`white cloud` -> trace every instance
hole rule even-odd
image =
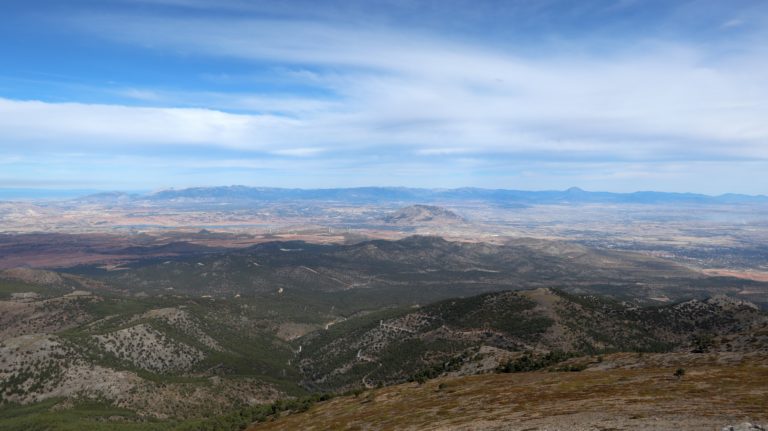
[[[165,145],[169,144],[208,145],[257,150],[270,148],[271,143],[268,134],[282,128],[291,128],[295,120],[271,116],[240,115],[205,109],[171,108],[156,108],[74,103],[47,103],[39,101],[19,101],[0,98],[0,135],[5,145],[23,143],[29,146],[56,144],[74,151],[84,146],[143,145]]]
[[[608,157],[657,158],[767,157],[768,75],[768,62],[745,47],[734,56],[714,58],[700,46],[663,42],[628,42],[624,49],[597,57],[559,52],[536,58],[521,57],[505,51],[384,28],[359,28],[300,21],[236,19],[156,19],[137,17],[91,17],[80,23],[101,35],[162,50],[171,49],[193,55],[228,57],[295,65],[286,75],[308,85],[321,86],[338,94],[338,102],[291,96],[279,97],[210,95],[208,102],[233,109],[289,113],[295,122],[271,120],[267,126],[255,128],[232,121],[214,128],[232,143],[259,129],[258,139],[281,148],[335,147],[342,150],[377,145],[397,145],[421,154],[480,152],[548,152],[601,153]],[[254,118],[233,117],[250,124]],[[320,70],[304,71],[304,67],[320,66]]]
[[[126,88],[114,91],[115,94],[124,97],[141,101],[150,102],[155,102],[162,101],[162,96],[155,91],[143,89],[131,88]]]
[[[318,148],[305,147],[303,148],[291,148],[271,151],[272,154],[284,156],[290,156],[305,157],[314,156],[324,152],[324,149]]]
[[[294,83],[322,89],[334,97],[316,97],[300,92],[286,95],[169,90],[133,87],[117,90],[122,97],[146,102],[154,107],[10,100],[0,98],[0,149],[37,146],[87,152],[95,148],[186,145],[251,151],[273,157],[297,159],[297,163],[253,160],[208,159],[170,163],[178,168],[267,169],[277,166],[314,172],[355,173],[373,183],[387,183],[398,175],[404,180],[440,171],[443,177],[425,175],[436,184],[477,184],[471,172],[496,172],[492,178],[521,180],[524,174],[502,173],[513,168],[522,173],[525,164],[551,160],[578,165],[572,173],[550,166],[529,178],[547,185],[547,174],[564,183],[611,181],[682,177],[677,162],[724,159],[768,160],[768,61],[748,45],[727,56],[714,56],[706,46],[654,41],[628,42],[621,50],[595,55],[555,50],[540,56],[524,56],[499,48],[491,48],[392,29],[334,26],[313,22],[230,19],[151,19],[139,17],[88,16],[77,24],[99,35],[154,49],[210,58],[223,57],[282,66],[271,71]],[[706,177],[706,165],[696,165],[699,177]],[[719,167],[720,172],[735,173],[738,169]],[[207,109],[177,106],[203,106]]]

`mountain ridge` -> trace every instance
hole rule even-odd
[[[653,307],[641,307],[592,295],[574,295],[554,289],[539,288],[531,290],[492,292],[470,297],[449,299],[397,313],[385,312],[351,319],[330,331],[310,333],[300,340],[304,348],[299,356],[307,384],[325,390],[347,389],[359,383],[361,375],[369,386],[398,383],[425,369],[433,369],[440,373],[461,372],[465,373],[490,372],[509,359],[518,359],[523,352],[535,359],[552,352],[571,352],[578,355],[623,351],[655,352],[714,348],[715,342],[699,347],[696,340],[745,332],[750,333],[768,326],[768,316],[751,303],[725,297],[715,297]],[[483,355],[486,369],[479,369],[477,348],[490,347]],[[737,349],[736,343],[732,342],[730,349]],[[762,348],[768,348],[766,339]],[[445,363],[456,364],[453,368]]]
[[[556,287],[575,293],[595,293],[648,304],[683,298],[702,298],[715,293],[725,293],[765,305],[764,296],[768,283],[720,277],[711,277],[671,261],[635,253],[595,249],[565,242],[534,239],[514,239],[502,244],[450,241],[438,236],[413,235],[396,241],[377,239],[348,244],[315,244],[302,241],[276,241],[257,244],[243,249],[178,256],[152,256],[125,263],[122,267],[130,270],[110,271],[98,265],[86,265],[65,269],[68,273],[92,277],[130,290],[139,285],[148,290],[160,292],[171,286],[182,293],[224,296],[272,291],[281,287],[287,290],[304,290],[351,295],[376,294],[389,299],[394,292],[412,299],[419,297],[432,301],[452,296],[462,296],[496,290]],[[185,282],[179,285],[180,274],[184,274]]]
[[[167,189],[145,194],[106,192],[85,196],[72,200],[92,202],[102,199],[114,202],[117,196],[122,201],[128,200],[154,202],[181,200],[181,201],[242,200],[273,202],[296,200],[317,201],[366,202],[421,202],[464,201],[507,202],[525,204],[567,203],[670,203],[674,202],[735,204],[742,203],[768,203],[768,196],[730,193],[718,195],[678,192],[640,191],[625,193],[594,191],[587,191],[575,186],[565,190],[543,190],[537,191],[467,187],[448,189],[440,188],[373,187],[303,189],[297,188],[253,187],[238,185],[231,186],[196,187],[180,189]]]

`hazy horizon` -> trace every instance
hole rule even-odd
[[[572,186],[565,189],[523,189],[474,187],[470,186],[460,187],[413,187],[378,185],[371,185],[351,187],[283,187],[235,184],[225,185],[193,186],[189,187],[158,187],[150,189],[98,189],[36,188],[0,188],[0,200],[10,201],[15,200],[49,200],[78,198],[103,193],[120,193],[144,195],[165,191],[181,191],[189,189],[207,189],[237,187],[312,191],[317,190],[371,189],[401,189],[424,190],[453,190],[468,189],[518,191],[527,193],[548,192],[566,192],[570,190],[576,190],[588,193],[605,193],[622,194],[645,193],[691,194],[712,197],[728,195],[741,195],[755,197],[765,197],[765,194],[746,194],[730,192],[719,194],[709,194],[684,191],[635,190],[624,192],[614,192],[603,190],[590,190],[576,186]]]

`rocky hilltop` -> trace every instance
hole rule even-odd
[[[383,221],[388,224],[399,225],[446,224],[456,224],[463,223],[466,221],[454,212],[442,207],[437,206],[416,204],[402,208],[384,217]]]

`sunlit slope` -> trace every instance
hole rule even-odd
[[[404,430],[619,430],[718,430],[727,425],[750,421],[760,423],[768,422],[768,362],[765,355],[744,357],[724,354],[645,354],[617,354],[606,356],[600,364],[596,357],[578,360],[590,364],[583,372],[536,372],[439,378],[423,384],[411,383],[367,391],[355,396],[347,396],[317,404],[308,411],[252,426],[249,431],[276,430]],[[673,375],[679,367],[686,373],[679,379]]]

